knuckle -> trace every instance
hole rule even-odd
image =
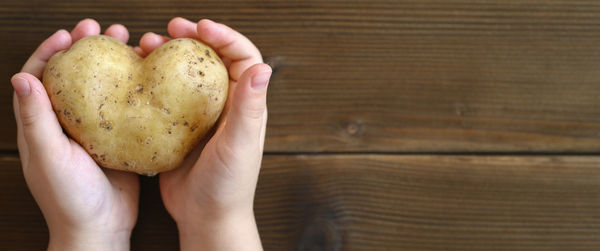
[[[241,111],[243,116],[252,119],[261,119],[265,113],[266,105],[262,100],[260,101],[247,103],[244,107],[241,107],[243,111]]]
[[[23,127],[29,127],[34,125],[40,120],[41,114],[38,112],[33,111],[29,111],[25,109],[22,109],[20,114]]]

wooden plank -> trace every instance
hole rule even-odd
[[[600,243],[600,157],[546,157],[391,155],[278,155],[265,157],[256,195],[255,210],[265,250],[368,250],[431,249],[485,250],[493,249],[596,249]],[[22,179],[17,158],[4,156],[0,160],[0,187],[1,193],[0,244],[11,250],[42,249],[46,242],[46,231],[43,220]],[[134,250],[177,250],[177,235],[175,227],[161,205],[156,179],[143,178],[142,183],[141,215],[132,240]]]
[[[134,42],[145,31],[165,32],[165,24],[172,16],[182,16],[195,20],[206,16],[226,23],[246,34],[260,47],[266,59],[276,69],[269,93],[270,117],[265,150],[272,152],[583,152],[600,152],[600,46],[600,3],[595,1],[540,0],[496,1],[456,0],[346,1],[159,1],[44,1],[25,0],[0,2],[0,46],[4,49],[0,69],[0,75],[6,79],[17,70],[40,41],[59,28],[69,28],[78,20],[85,17],[96,17],[104,27],[117,21],[131,27]],[[0,85],[0,121],[7,122],[0,130],[0,149],[15,149],[15,130],[10,113],[11,86]]]

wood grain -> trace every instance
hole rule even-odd
[[[600,243],[600,157],[567,157],[466,156],[405,155],[279,155],[265,157],[256,195],[255,210],[263,244],[266,250],[348,250],[453,249],[458,250],[521,249],[583,249],[594,250]],[[21,177],[18,159],[11,157],[1,157],[0,165],[0,190],[4,191],[0,200],[0,243],[9,250],[40,250],[46,245],[47,233],[43,219]],[[177,250],[177,234],[175,226],[162,206],[155,178],[142,178],[141,214],[132,239],[133,250]]]
[[[266,152],[578,152],[599,153],[600,146],[600,3],[596,1],[538,0],[498,1],[456,0],[342,1],[115,1],[28,1],[5,1],[0,4],[0,44],[3,56],[0,62],[0,75],[6,80],[19,69],[28,56],[43,39],[59,28],[70,28],[79,20],[86,17],[96,18],[105,27],[118,21],[132,30],[132,45],[146,30],[163,33],[170,17],[183,16],[193,20],[208,17],[232,26],[248,36],[256,43],[275,70],[269,93],[270,118],[267,131]],[[0,85],[0,121],[7,122],[0,129],[0,150],[15,150],[15,128],[12,117],[10,84]]]

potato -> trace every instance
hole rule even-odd
[[[217,120],[224,106],[227,97],[229,77],[226,69],[219,57],[211,48],[193,39],[174,39],[159,47],[144,59],[140,57],[127,45],[111,37],[99,35],[84,38],[72,45],[70,49],[56,53],[49,61],[44,71],[43,82],[60,123],[66,132],[85,149],[96,162],[103,167],[152,175],[175,168],[182,163],[183,159],[199,142]]]

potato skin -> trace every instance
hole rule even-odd
[[[108,36],[99,35],[82,38],[67,50],[56,53],[49,61],[43,75],[43,82],[60,123],[69,135],[81,145],[100,166],[150,175],[176,168],[211,128],[219,117],[227,98],[229,78],[225,67],[216,53],[209,47],[193,39],[174,39],[159,47],[144,59],[123,43]]]

